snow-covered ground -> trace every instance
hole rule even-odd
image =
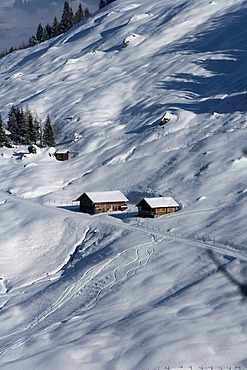
[[[0,61],[0,108],[5,122],[11,104],[29,108],[45,120],[47,113],[60,129],[57,148],[69,150],[71,158],[63,163],[49,155],[49,148],[40,148],[36,154],[29,154],[25,146],[11,149],[0,148],[1,189],[0,194],[1,225],[0,234],[0,367],[4,370],[99,370],[196,369],[217,368],[230,369],[247,367],[247,332],[246,305],[237,287],[217,267],[207,251],[212,250],[219,261],[240,284],[246,284],[247,264],[246,198],[247,192],[246,117],[246,2],[239,0],[195,0],[179,1],[117,0],[66,34],[36,47],[12,53]],[[92,216],[78,212],[78,205],[74,202],[84,191],[120,190],[129,200],[128,211]],[[173,197],[181,206],[181,211],[155,219],[138,219],[136,205],[143,197],[161,195]],[[158,124],[166,112],[170,119],[163,127]],[[80,140],[73,140],[76,132]],[[122,49],[124,39],[128,45]]]

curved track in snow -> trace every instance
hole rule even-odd
[[[20,346],[32,338],[52,330],[52,328],[62,322],[93,308],[99,300],[112,291],[119,285],[135,274],[138,269],[148,263],[154,252],[154,245],[165,240],[178,240],[191,243],[191,247],[196,247],[213,250],[219,253],[228,255],[241,260],[247,261],[247,257],[236,251],[230,250],[227,248],[213,246],[203,241],[192,240],[185,237],[176,235],[158,230],[149,228],[147,224],[140,224],[137,225],[123,224],[120,225],[126,229],[143,233],[150,237],[150,241],[136,246],[132,246],[100,263],[87,269],[78,280],[69,284],[66,288],[50,306],[39,314],[33,317],[30,321],[11,332],[0,337],[0,340],[5,342],[0,351],[0,358],[4,357],[9,351]],[[62,310],[68,305],[71,305],[71,313],[68,317],[64,318]],[[119,221],[111,218],[110,223],[119,225]],[[199,280],[203,279],[210,274],[205,273],[205,276],[201,276]],[[51,321],[49,317],[55,315]]]
[[[77,281],[70,284],[58,298],[47,308],[24,325],[21,325],[18,329],[0,337],[0,341],[10,342],[1,348],[0,359],[10,350],[18,347],[33,337],[50,330],[57,323],[64,321],[63,315],[58,312],[67,304],[75,301],[75,306],[72,314],[66,320],[94,307],[101,298],[131,276],[133,276],[140,267],[146,265],[154,252],[154,244],[159,241],[150,234],[151,241],[137,246],[132,246],[103,262],[87,269],[83,275]],[[49,316],[56,314],[55,323],[49,324]],[[15,338],[13,344],[13,336]],[[80,303],[78,304],[78,298]]]

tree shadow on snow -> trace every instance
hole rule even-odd
[[[198,76],[188,73],[179,73],[172,76],[173,80],[165,81],[159,84],[157,87],[163,90],[175,90],[185,92],[185,96],[189,102],[175,105],[179,108],[186,109],[198,114],[211,112],[226,113],[232,113],[236,111],[246,112],[247,102],[245,91],[247,84],[247,72],[245,67],[247,56],[247,50],[244,43],[247,39],[246,17],[247,13],[247,7],[243,6],[240,10],[224,15],[213,20],[206,31],[196,35],[189,43],[187,39],[185,44],[181,40],[181,47],[177,47],[170,51],[179,52],[198,55],[198,60],[193,62],[209,72],[209,76]],[[166,52],[160,52],[159,54],[165,56]],[[244,74],[239,74],[240,70]]]
[[[226,266],[221,263],[212,250],[208,249],[207,252],[213,263],[215,264],[218,269],[219,272],[220,270],[229,281],[230,283],[238,288],[238,292],[240,295],[242,299],[242,301],[246,301],[247,295],[247,284],[239,281],[226,269]]]
[[[60,205],[55,208],[58,208],[68,210],[74,212],[80,212],[80,208],[79,205]]]
[[[118,213],[114,213],[108,214],[112,217],[122,220],[122,221],[126,221],[132,218],[136,218],[138,214],[138,212],[132,211],[128,211],[130,212]]]
[[[163,104],[158,104],[154,105],[152,101],[149,105],[147,100],[144,100],[132,105],[133,106],[128,106],[124,108],[121,114],[123,118],[120,123],[128,124],[128,117],[132,117],[135,116],[137,122],[134,130],[127,131],[126,134],[139,134],[150,131],[153,131],[153,128],[157,127],[164,113],[164,108]],[[158,119],[152,112],[158,112]]]

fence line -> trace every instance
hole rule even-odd
[[[140,219],[136,218],[136,226],[145,229],[161,234],[177,237],[191,241],[196,241],[206,243],[213,246],[217,247],[226,246],[226,245],[232,249],[241,251],[239,250],[245,249],[238,244],[237,244],[232,240],[226,239],[219,237],[214,236],[212,237],[208,234],[199,234],[195,233],[189,234],[180,233],[176,231],[168,231],[159,226],[149,222],[146,219],[146,222],[140,222]],[[68,200],[59,200],[52,198],[44,198],[46,199],[38,198],[30,198],[5,191],[4,189],[0,189],[1,192],[9,194],[15,197],[24,199],[43,206],[55,205],[57,206],[78,207],[79,210],[79,204],[74,201]],[[133,216],[130,212],[123,213],[123,222],[128,222],[132,219],[133,221]]]
[[[228,365],[223,366],[219,366],[215,365],[215,366],[210,365],[210,366],[205,365],[199,366],[201,365],[196,366],[190,365],[185,365],[173,366],[165,365],[162,367],[158,366],[150,368],[144,368],[141,370],[242,370],[247,369],[247,365],[235,365],[237,366],[232,365],[226,366]]]
[[[145,133],[126,133],[123,135],[116,135],[118,136],[110,135],[93,133],[88,135],[85,135],[81,134],[81,138],[84,139],[97,137],[99,138],[103,138],[113,140],[129,140],[130,136],[133,137],[146,137],[148,132],[149,133],[153,132],[157,132],[159,131],[161,137],[166,136],[173,133],[169,133],[169,131],[162,132],[163,127],[155,126],[156,127],[145,130]],[[240,126],[231,127],[227,128],[215,129],[217,130],[212,131],[212,128],[207,128],[202,131],[200,131],[200,136],[204,136],[208,134],[210,134],[210,136],[217,134],[230,133],[234,131],[235,130],[242,130],[247,128],[246,126],[244,127],[240,125]],[[192,145],[194,141],[192,139]],[[77,141],[80,140],[79,138]]]

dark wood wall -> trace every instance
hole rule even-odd
[[[80,200],[80,211],[83,212],[92,214],[96,214],[113,211],[117,211],[121,210],[121,208],[126,206],[126,204],[124,201],[118,202],[114,202],[96,203],[92,203],[92,201],[86,197],[85,197]]]

